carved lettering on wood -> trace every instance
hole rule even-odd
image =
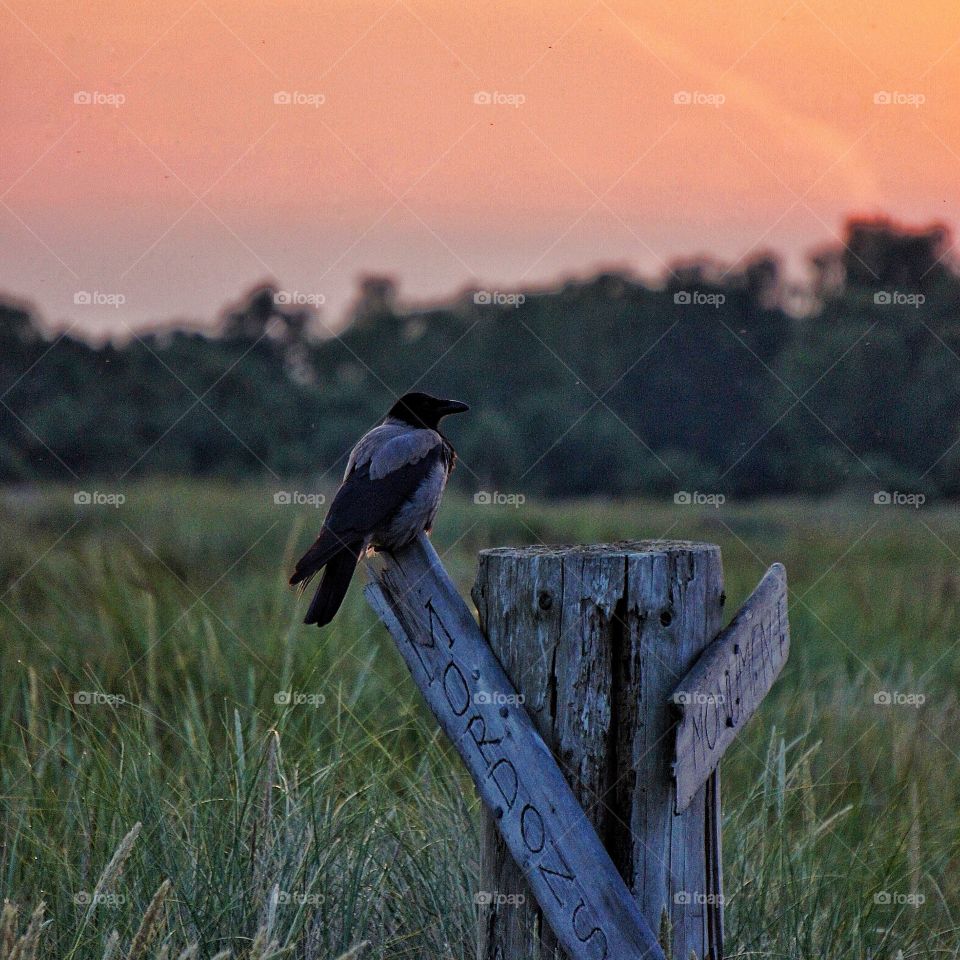
[[[486,806],[492,811],[506,843],[530,885],[547,920],[572,960],[664,960],[663,951],[576,799],[461,597],[447,576],[429,542],[423,537],[394,557],[382,555],[365,594],[389,630],[428,704],[464,761]]]
[[[672,698],[678,715],[673,770],[676,787],[676,811],[682,812],[719,764],[721,758],[738,733],[756,711],[785,664],[789,651],[786,572],[781,564],[774,564],[728,626],[705,651],[674,691]]]

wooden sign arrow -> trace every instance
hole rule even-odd
[[[730,623],[706,649],[671,695],[679,717],[676,732],[673,774],[676,785],[676,813],[682,812],[717,768],[726,749],[755,712],[784,666],[789,652],[786,570],[778,563],[771,566],[754,591]]]
[[[461,756],[486,806],[491,810],[507,846],[529,884],[544,915],[571,960],[665,960],[663,950],[523,706],[522,702],[425,536],[395,555],[384,553],[368,565],[373,579],[365,590],[368,601],[389,630],[433,714]]]

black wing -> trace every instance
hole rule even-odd
[[[355,470],[339,488],[324,523],[325,528],[344,539],[351,539],[359,535],[365,535],[378,528],[408,500],[441,460],[442,450],[439,444],[418,461],[403,466],[380,478],[370,479],[368,463]]]
[[[343,482],[334,498],[318,539],[297,564],[290,583],[297,584],[307,580],[343,548],[362,540],[385,523],[410,497],[443,458],[443,445],[438,445],[414,463],[407,464],[380,478],[371,479],[369,462],[354,470]]]

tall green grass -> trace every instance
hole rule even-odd
[[[324,633],[299,625],[302,606],[285,586],[286,571],[321,519],[310,507],[276,506],[269,488],[140,483],[119,508],[74,505],[70,491],[0,493],[0,893],[12,903],[0,924],[0,956],[71,958],[215,956],[333,958],[341,956],[471,958],[478,907],[478,807],[473,788],[422,706],[400,659],[354,587],[335,625]],[[960,957],[960,767],[957,719],[960,510],[876,508],[869,498],[826,504],[775,502],[701,510],[654,502],[493,507],[449,497],[433,539],[465,594],[471,585],[477,548],[504,543],[608,540],[644,536],[704,538],[722,544],[731,613],[774,559],[786,562],[791,589],[792,654],[785,674],[723,765],[726,914],[730,957]],[[913,698],[912,703],[875,703],[881,693]]]

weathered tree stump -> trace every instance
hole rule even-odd
[[[639,541],[597,546],[504,548],[483,551],[473,595],[488,642],[524,701],[525,706],[651,927],[658,933],[667,956],[678,960],[722,958],[722,898],[718,779],[714,772],[683,812],[676,814],[671,765],[675,716],[670,696],[720,629],[724,599],[720,550],[716,545],[669,541]],[[483,809],[482,896],[480,960],[528,960],[565,957],[499,835],[492,814]]]

